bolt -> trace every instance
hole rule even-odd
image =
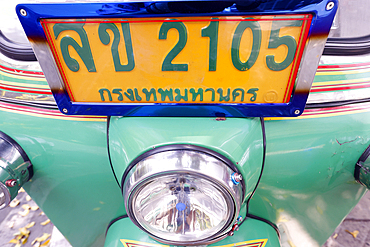
[[[243,179],[241,174],[235,173],[234,172],[231,176],[231,178],[232,182],[236,185],[238,185],[242,179]]]
[[[5,185],[9,187],[13,187],[16,186],[17,182],[15,179],[10,179],[6,181],[5,184]]]
[[[295,110],[294,114],[297,115],[301,114],[300,113],[300,110],[296,109],[298,110]]]
[[[228,234],[229,236],[233,236],[235,231],[238,231],[239,229],[239,225],[236,223],[235,223],[232,228],[229,232]]]
[[[217,116],[216,121],[226,121],[226,117],[218,117]]]
[[[63,108],[62,112],[63,110],[63,113],[68,113],[68,110],[65,108]]]
[[[239,230],[239,225],[235,224],[232,229],[233,232],[234,230],[234,232]]]
[[[243,218],[242,216],[238,216],[237,221],[237,222],[241,223],[239,222],[242,222]]]
[[[335,5],[334,2],[329,2],[326,7],[327,12],[328,11],[334,8]]]
[[[27,14],[26,10],[22,9],[20,9],[20,14],[23,16],[27,16]]]

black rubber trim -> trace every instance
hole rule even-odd
[[[281,238],[280,232],[277,226],[272,222],[268,220],[261,217],[250,214],[247,214],[245,218],[243,220],[239,225],[242,225],[246,219],[247,220],[249,218],[257,220],[262,221],[268,224],[272,227],[273,227],[277,234],[279,239]]]
[[[13,147],[17,149],[17,150],[20,154],[24,162],[29,162],[27,169],[29,173],[28,178],[29,181],[33,176],[34,175],[33,166],[29,158],[25,151],[23,149],[16,141],[6,134],[4,132],[0,131],[0,138],[11,144]]]
[[[363,99],[351,100],[337,101],[321,103],[307,103],[305,109],[309,109],[324,108],[336,107],[353,104],[363,103],[370,102],[370,98],[367,98]]]
[[[17,43],[9,39],[0,31],[0,52],[7,57],[15,60],[22,61],[37,61],[37,59],[33,51],[32,47],[28,44],[23,44]]]
[[[33,166],[29,160],[29,165],[27,166],[28,174],[29,174],[28,177],[28,181],[33,177],[34,173]]]
[[[111,116],[107,116],[107,126],[106,133],[107,147],[108,157],[111,168],[112,171],[118,186],[120,186],[114,169],[113,166],[110,153],[109,135],[110,124]]]
[[[369,158],[370,154],[370,145],[369,145],[360,157],[355,166],[354,176],[356,180],[357,181],[363,185],[360,181],[359,178],[361,166],[360,165],[361,162],[364,162]]]
[[[279,239],[281,238],[281,236],[278,227],[272,222],[268,220],[258,216],[253,215],[249,213],[249,204],[251,199],[255,193],[258,186],[262,177],[263,171],[265,166],[266,148],[266,132],[264,118],[262,117],[260,117],[261,126],[263,141],[263,158],[262,162],[260,175],[255,187],[251,195],[248,199],[246,205],[246,216],[243,220],[239,225],[241,225],[249,218],[251,218],[257,220],[262,221],[268,224],[272,227],[273,227],[277,234]]]
[[[9,99],[1,98],[0,96],[0,102],[2,102],[14,104],[28,106],[40,108],[44,109],[55,110],[59,110],[56,104],[57,103],[52,103],[48,104],[44,103],[39,103],[30,101],[26,101],[13,99]]]
[[[261,126],[263,141],[263,155],[261,169],[260,175],[257,182],[255,187],[253,191],[248,199],[246,203],[247,207],[246,209],[247,213],[248,216],[249,212],[249,204],[251,199],[255,193],[260,182],[263,172],[265,164],[266,150],[266,135],[264,119],[263,117],[260,117]]]
[[[107,227],[107,229],[105,235],[106,236],[109,229],[114,223],[122,219],[128,218],[128,215],[123,215],[121,216],[120,216],[110,221],[110,222]]]
[[[142,154],[135,159],[129,164],[124,173],[122,177],[121,184],[121,191],[123,195],[123,188],[124,182],[127,176],[130,171],[137,163],[146,158],[150,156],[158,153],[170,151],[183,150],[201,152],[214,157],[215,158],[223,162],[224,163],[231,169],[235,172],[239,173],[239,172],[235,164],[230,160],[221,154],[210,149],[199,146],[194,145],[182,144],[174,144],[176,145],[171,145],[161,146],[153,149]],[[242,193],[244,197],[245,191],[245,184],[244,180],[241,181],[242,185]]]
[[[328,38],[327,43],[326,41],[324,52],[323,50],[323,55],[342,56],[349,56],[362,55],[369,54],[370,52],[370,35],[360,37],[352,38]]]

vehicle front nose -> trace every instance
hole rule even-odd
[[[109,120],[109,133],[108,148],[113,171],[121,186],[125,205],[125,212],[134,224],[153,238],[162,243],[174,245],[199,245],[210,244],[232,235],[240,222],[242,207],[245,211],[245,203],[255,189],[262,171],[263,155],[263,140],[262,121],[258,118],[235,119],[221,118],[134,118],[114,117]]]

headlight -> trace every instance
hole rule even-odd
[[[0,209],[2,209],[4,208],[10,203],[11,199],[10,192],[8,188],[1,182],[0,183]]]
[[[0,210],[4,208],[9,204],[11,200],[15,198],[18,192],[19,188],[31,178],[33,174],[33,169],[29,159],[27,155],[21,147],[10,137],[4,133],[0,131]]]
[[[234,172],[228,165],[219,159],[203,152],[184,150],[159,152],[145,158],[137,163],[130,171],[127,176],[123,188],[126,210],[130,218],[136,225],[159,241],[173,245],[206,244],[228,232],[238,217],[242,198],[242,186],[231,179]]]

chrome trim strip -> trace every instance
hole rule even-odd
[[[23,44],[17,43],[7,38],[0,30],[0,52],[9,58],[16,60],[23,61],[37,61],[37,60],[33,51],[30,45],[28,44]]]
[[[327,41],[325,48],[323,52],[323,55],[343,56],[349,56],[362,55],[369,54],[370,52],[370,35],[365,36],[353,38],[329,38]]]
[[[64,89],[63,81],[57,68],[57,66],[53,57],[52,58],[52,53],[48,45],[45,40],[45,44],[44,42],[31,42],[31,45],[35,52],[35,53],[40,65],[44,72],[47,71],[47,73],[44,73],[46,79],[52,91],[66,91],[65,87]]]

